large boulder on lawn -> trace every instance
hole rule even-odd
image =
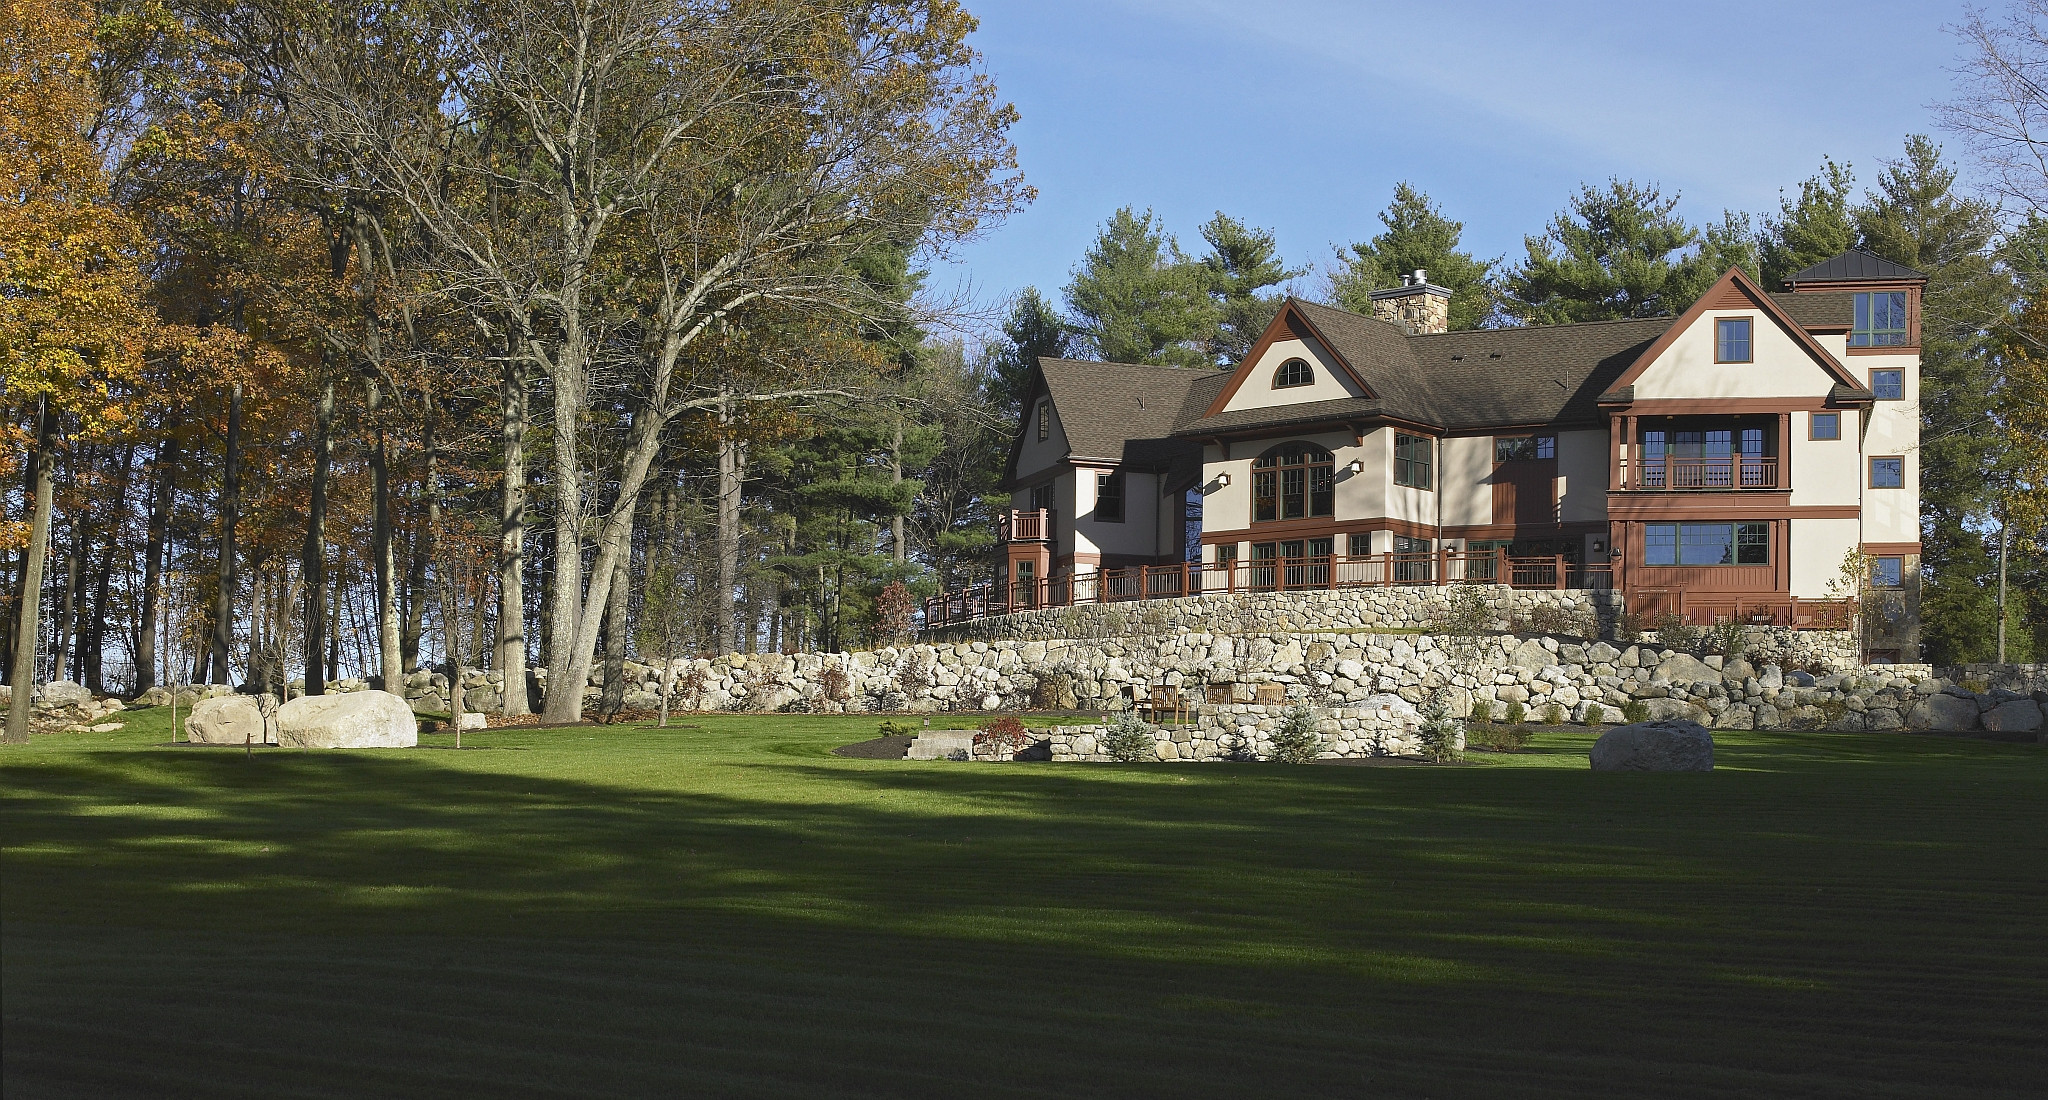
[[[1713,740],[1707,729],[1691,721],[1671,720],[1631,724],[1611,729],[1600,737],[1590,753],[1591,769],[1603,771],[1710,771],[1713,767]]]
[[[86,688],[75,682],[60,679],[44,684],[38,705],[46,709],[59,709],[78,705],[91,701],[91,694]]]
[[[362,748],[417,747],[418,720],[402,696],[378,690],[367,690],[335,695],[306,696],[286,702],[278,711],[279,745],[303,748]]]
[[[1977,728],[1980,720],[1980,709],[1975,699],[1942,693],[1926,697],[1912,707],[1904,720],[1908,728],[1941,732],[1966,732]]]
[[[196,704],[186,721],[187,738],[190,743],[215,745],[276,744],[277,734],[274,722],[266,722],[258,699],[252,696],[236,695],[207,699]]]
[[[2019,733],[2030,733],[2041,729],[2043,722],[2042,708],[2030,698],[2018,698],[2006,701],[1983,712],[1980,719],[1985,729],[1996,732]]]

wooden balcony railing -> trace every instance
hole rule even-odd
[[[1115,569],[971,588],[926,600],[925,626],[937,627],[1021,610],[1239,591],[1257,592],[1472,583],[1506,583],[1518,589],[1612,589],[1614,572],[1608,563],[1580,564],[1561,557],[1511,558],[1502,550],[1483,552],[1441,550],[1431,553],[1244,560],[1211,564],[1189,563]]]
[[[1620,459],[1620,484],[1627,490],[1656,491],[1716,491],[1769,490],[1781,488],[1777,457],[1736,455],[1723,457]]]
[[[1012,510],[1001,520],[1001,538],[1004,543],[1049,541],[1055,528],[1053,509],[1037,509],[1033,510]]]

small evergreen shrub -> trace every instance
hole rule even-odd
[[[1543,721],[1545,725],[1558,726],[1566,723],[1567,715],[1564,707],[1560,704],[1552,703],[1545,709]]]
[[[1649,709],[1645,701],[1637,699],[1630,699],[1622,705],[1620,709],[1624,723],[1633,724],[1650,721]]]
[[[1460,745],[1464,731],[1464,724],[1451,716],[1448,705],[1440,691],[1430,699],[1421,712],[1423,721],[1418,731],[1422,749],[1432,760],[1440,763],[1457,761],[1462,755]]]
[[[1511,701],[1506,706],[1503,721],[1507,724],[1513,726],[1519,726],[1525,723],[1527,719],[1527,713],[1525,705],[1518,701]]]
[[[878,728],[878,735],[883,737],[896,736],[914,736],[919,732],[919,728],[908,721],[891,718],[882,720]]]
[[[1102,750],[1115,761],[1129,763],[1157,760],[1157,729],[1138,717],[1133,709],[1121,712],[1105,734],[1102,741]]]
[[[1296,704],[1289,711],[1272,737],[1272,759],[1282,763],[1299,764],[1308,763],[1316,759],[1321,750],[1323,738],[1316,728],[1316,717],[1312,709],[1305,704]]]

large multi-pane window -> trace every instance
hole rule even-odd
[[[1432,440],[1426,437],[1396,433],[1394,451],[1394,484],[1428,490],[1432,487]]]
[[[1752,322],[1749,317],[1736,318],[1719,318],[1716,323],[1716,363],[1747,363],[1752,361]]]
[[[1095,520],[1107,522],[1122,522],[1125,517],[1125,480],[1122,472],[1098,474],[1098,488],[1094,514]]]
[[[1882,400],[1903,400],[1903,371],[1896,369],[1871,371],[1871,389],[1876,398]]]
[[[1848,347],[1882,347],[1903,346],[1908,343],[1907,293],[1901,291],[1888,292],[1863,292],[1854,294],[1854,322]]]
[[[1840,414],[1836,412],[1816,412],[1811,414],[1811,428],[1810,437],[1814,440],[1836,440],[1840,438]]]
[[[1334,460],[1330,452],[1309,444],[1289,443],[1269,450],[1253,462],[1253,520],[1259,522],[1329,516],[1334,513]]]
[[[1761,522],[1746,523],[1674,524],[1650,524],[1645,527],[1645,563],[1649,565],[1709,566],[1714,565],[1769,565],[1769,524]]]
[[[1039,485],[1033,486],[1030,491],[1030,505],[1032,509],[1042,510],[1053,508],[1055,485],[1051,482],[1046,482]]]
[[[1903,488],[1903,457],[1872,457],[1870,463],[1869,488]]]
[[[1875,588],[1895,589],[1902,587],[1902,559],[1898,557],[1876,557],[1871,560],[1871,585]]]

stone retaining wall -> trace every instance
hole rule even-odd
[[[1569,632],[1591,637],[1610,635],[1619,621],[1620,593],[1578,590],[1519,590],[1500,585],[1458,585],[1223,593],[1044,609],[985,618],[926,632],[932,641],[1095,639],[1182,633],[1234,634],[1429,629],[1443,623],[1454,610],[1453,599],[1480,593],[1492,617],[1490,629],[1507,629],[1518,621],[1548,632]]]
[[[1274,751],[1273,734],[1286,719],[1289,707],[1279,705],[1231,704],[1199,707],[1192,722],[1162,726],[1158,730],[1154,750],[1159,760],[1205,762],[1271,758]],[[1320,759],[1375,757],[1413,757],[1422,755],[1419,710],[1410,702],[1392,694],[1368,697],[1361,705],[1320,708],[1315,711],[1317,730],[1323,737]],[[1054,728],[1048,742],[1053,761],[1107,762],[1113,758],[1101,749],[1107,728],[1101,724]]]

